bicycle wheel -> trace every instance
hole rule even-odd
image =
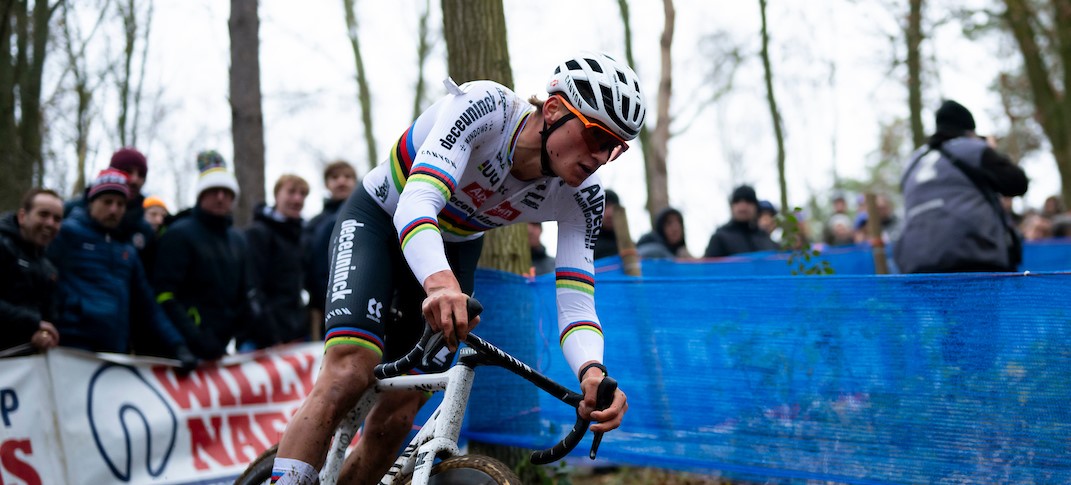
[[[270,483],[271,475],[275,459],[278,449],[278,443],[261,454],[256,460],[251,463],[243,473],[234,482],[235,485],[265,485]]]
[[[507,465],[495,459],[479,455],[466,455],[449,458],[433,466],[429,485],[521,485],[520,480]],[[412,475],[401,477],[399,483],[406,485],[411,485]]]

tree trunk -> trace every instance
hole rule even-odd
[[[512,89],[513,83],[507,42],[504,12],[501,0],[443,0],[444,35],[448,52],[448,73],[458,83],[483,79],[492,80]],[[484,235],[485,241],[480,266],[521,274],[526,273],[531,266],[531,256],[527,246],[527,228],[522,224],[515,224],[490,231]]]
[[[3,23],[0,45],[4,52],[0,56],[0,88],[3,92],[0,96],[0,162],[4,168],[4,175],[0,179],[0,211],[17,208],[22,195],[35,184],[35,174],[41,174],[43,167],[43,148],[41,104],[42,78],[49,37],[49,22],[57,4],[51,5],[45,0],[35,1],[31,11],[27,1],[7,0],[2,6]]]
[[[1054,31],[1039,41],[1039,36],[1044,36],[1046,32],[1038,32],[1033,23],[1037,17],[1029,0],[1005,0],[1006,9],[1003,17],[1023,56],[1025,73],[1030,84],[1036,120],[1041,126],[1052,146],[1052,150],[1061,178],[1061,193],[1064,201],[1071,201],[1071,99],[1066,95],[1071,86],[1071,8],[1066,1],[1051,1]],[[1050,66],[1047,61],[1056,63]]]
[[[265,200],[265,152],[259,62],[259,35],[258,0],[231,0],[231,14],[229,25],[231,45],[230,98],[232,110],[232,131],[234,147],[234,169],[241,191],[235,211],[236,226],[243,227],[251,221],[253,206]]]
[[[647,156],[645,161],[648,195],[647,207],[651,223],[653,228],[658,213],[669,206],[667,164],[671,117],[669,113],[672,90],[672,62],[671,53],[675,24],[675,8],[672,0],[663,0],[664,14],[664,29],[660,39],[661,63],[660,78],[657,95],[657,121],[650,142],[650,149],[646,151]]]
[[[369,171],[379,164],[372,124],[371,98],[360,49],[357,20],[355,12],[355,0],[343,0],[348,34],[354,56],[356,68],[356,78],[358,90],[358,99],[361,109],[363,132],[367,149],[368,165]]]
[[[492,80],[512,89],[513,85],[502,0],[442,0],[444,31],[448,53],[448,73],[458,83],[482,79]],[[527,273],[531,267],[531,256],[527,243],[527,229],[524,224],[514,224],[487,232],[479,265],[517,274]],[[518,469],[523,468],[520,472],[523,483],[540,483],[539,471],[532,467],[521,467],[527,463],[528,452],[518,448],[495,446],[472,442],[471,446],[474,452],[494,457]],[[526,402],[537,403],[536,388],[522,383],[516,390]],[[511,330],[518,333],[533,329],[515,328]],[[516,354],[522,360],[528,360],[530,355]],[[512,388],[500,391],[511,393]],[[515,302],[522,305],[526,302]]]
[[[773,86],[773,76],[769,52],[769,39],[766,9],[766,0],[759,0],[762,25],[761,30],[762,45],[761,54],[764,70],[764,76],[767,93],[767,98],[777,144],[778,152],[777,166],[781,196],[780,202],[783,211],[791,212],[788,205],[787,186],[785,170],[785,158],[784,137],[782,129],[782,121],[777,104]]]
[[[16,38],[13,27],[20,10],[25,10],[25,4],[14,0],[5,0],[1,14],[3,15],[0,29],[0,166],[4,167],[5,176],[0,177],[0,211],[15,209],[18,205],[23,189],[20,180],[24,169],[20,153],[17,132],[17,122],[15,105],[17,84],[16,77],[15,58],[12,54],[12,40]]]
[[[431,45],[429,41],[429,36],[430,0],[425,0],[425,9],[419,20],[418,31],[417,64],[417,83],[416,83],[412,118],[415,120],[424,109],[424,100],[426,96],[426,89],[424,79],[424,71]]]
[[[927,138],[923,128],[922,115],[921,53],[920,48],[923,37],[921,23],[923,0],[910,0],[910,9],[905,30],[907,47],[907,59],[908,77],[907,82],[908,100],[913,147],[919,147],[925,144]]]
[[[132,66],[137,38],[137,28],[135,0],[128,0],[126,5],[119,3],[119,10],[122,17],[124,29],[124,50],[123,67],[119,81],[119,110],[117,128],[120,146],[127,146],[128,139],[127,130],[128,113],[130,105],[130,89],[132,74]]]

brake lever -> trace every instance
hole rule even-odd
[[[606,410],[613,402],[614,396],[618,387],[617,381],[609,376],[605,376],[598,386],[596,400],[596,410]],[[595,460],[604,432],[593,432],[593,439],[589,457],[591,460]]]

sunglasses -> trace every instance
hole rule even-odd
[[[561,100],[564,105],[576,118],[584,124],[584,128],[581,132],[581,136],[590,153],[599,153],[607,151],[610,155],[607,161],[612,161],[628,150],[629,146],[627,142],[605,127],[595,122],[591,121],[577,110],[561,95],[555,94]]]

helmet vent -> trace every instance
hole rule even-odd
[[[575,83],[577,89],[583,99],[588,105],[594,107],[599,105],[596,102],[595,96],[592,88],[589,82],[586,81],[576,80]]]
[[[619,81],[622,83],[628,84],[628,82],[623,72],[617,70],[616,73]]]
[[[567,68],[571,71],[577,70],[581,70],[582,69],[578,62],[574,60],[570,60],[565,63],[565,64]]]
[[[603,71],[602,67],[596,60],[588,58],[584,59],[593,71],[600,73],[604,72]]]

